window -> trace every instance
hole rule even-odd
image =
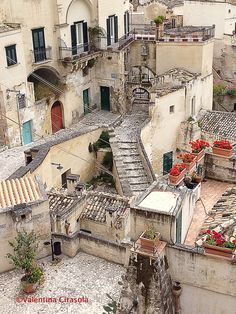
[[[32,30],[33,47],[34,61],[35,63],[43,61],[47,59],[45,45],[44,28],[38,28],[40,29],[36,29]]]
[[[169,108],[169,113],[174,113],[174,105],[171,105]]]
[[[234,103],[234,111],[236,111],[236,103]]]
[[[25,108],[26,104],[25,98],[25,94],[18,94],[17,99],[18,97],[18,105],[19,109]]]
[[[108,46],[113,44],[114,43],[118,42],[118,17],[114,15],[112,16],[110,16],[107,20],[107,44]]]
[[[81,21],[77,22],[75,22],[74,25],[71,25],[71,36],[72,54],[74,55],[82,53],[86,51],[88,51],[88,31],[87,22]]]
[[[17,64],[16,46],[17,45],[13,45],[5,47],[6,51],[7,65],[7,66],[11,66]]]
[[[191,116],[195,116],[195,99],[196,101],[195,97],[196,99],[195,95],[193,98],[192,96],[191,105]]]

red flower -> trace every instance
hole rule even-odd
[[[218,147],[223,149],[230,150],[232,149],[232,146],[230,142],[225,140],[217,140],[215,141],[214,141],[213,145],[214,147]]]
[[[236,243],[236,239],[232,241],[235,245]]]
[[[170,175],[175,176],[179,176],[182,171],[186,168],[186,165],[184,164],[177,164],[173,165],[173,166],[170,171]]]
[[[211,230],[209,228],[207,231],[207,234],[211,235]]]
[[[211,146],[210,145],[208,142],[201,139],[197,139],[196,141],[190,141],[189,143],[191,146],[193,154],[194,153],[199,153],[199,152],[207,147]]]

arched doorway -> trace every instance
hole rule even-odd
[[[62,105],[60,101],[56,101],[53,105],[51,109],[51,117],[52,129],[52,133],[55,133],[64,127],[63,122],[63,114]]]
[[[137,88],[133,90],[133,98],[136,100],[149,100],[149,93],[146,89],[142,88]]]

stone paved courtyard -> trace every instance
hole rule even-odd
[[[41,288],[35,294],[27,296],[42,297],[51,297],[59,299],[60,295],[71,298],[88,297],[88,303],[64,303],[60,302],[52,303],[33,303],[15,302],[18,296],[23,297],[19,290],[19,284],[22,274],[14,270],[0,275],[0,314],[6,314],[14,313],[16,314],[53,313],[100,314],[104,313],[103,306],[110,302],[106,294],[110,294],[114,299],[118,300],[122,286],[117,282],[121,281],[121,277],[125,272],[125,268],[121,266],[108,262],[104,260],[84,253],[79,253],[73,259],[63,256],[62,261],[56,265],[52,265],[50,257],[48,257],[39,262],[44,265],[45,275],[45,281]]]

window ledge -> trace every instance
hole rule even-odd
[[[17,66],[21,64],[19,63],[15,63],[15,64],[7,66],[6,69],[9,69]]]
[[[37,62],[33,62],[33,65],[38,65],[48,63],[52,61],[52,59],[47,59]]]

